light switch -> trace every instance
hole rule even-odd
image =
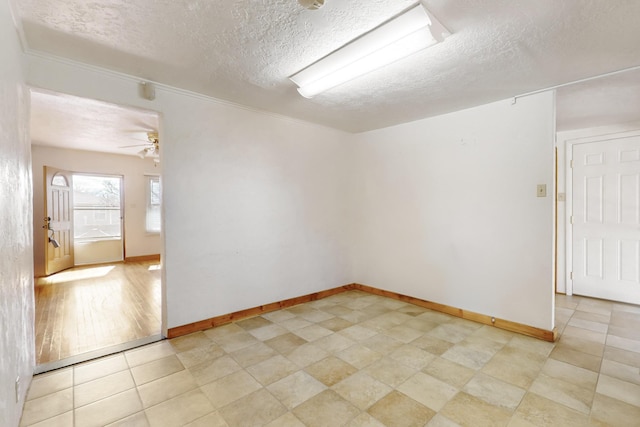
[[[564,193],[558,193],[557,197],[557,201],[561,201],[562,202],[566,201],[566,194]]]
[[[546,184],[538,184],[537,187],[537,197],[546,197]]]

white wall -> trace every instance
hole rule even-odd
[[[567,174],[572,172],[567,164],[567,150],[568,146],[567,141],[579,138],[619,133],[640,130],[640,122],[629,122],[606,126],[572,130],[557,133],[558,161],[558,193],[564,193],[567,200],[572,196],[571,188],[567,188]],[[567,288],[568,274],[571,270],[567,257],[568,253],[571,249],[567,241],[568,212],[567,211],[568,203],[559,201],[558,204],[558,244],[557,287],[557,291],[561,293],[567,292]]]
[[[242,309],[334,287],[353,282],[350,269],[350,214],[349,182],[352,157],[348,134],[323,127],[257,112],[168,88],[157,87],[155,101],[150,102],[138,97],[138,80],[71,63],[28,55],[28,82],[37,87],[114,103],[156,110],[162,113],[161,130],[165,244],[163,262],[166,291],[166,326],[173,327]]]
[[[2,242],[0,246],[0,425],[10,427],[18,425],[27,389],[31,379],[35,363],[33,269],[32,258],[32,204],[30,154],[28,128],[29,106],[29,95],[24,83],[23,61],[8,2],[0,0],[0,82],[0,234]],[[16,403],[15,382],[20,376],[18,399]]]
[[[44,197],[43,166],[48,166],[80,173],[91,173],[113,175],[124,176],[125,249],[127,257],[157,254],[161,252],[161,240],[160,235],[147,233],[145,229],[146,209],[146,181],[145,174],[159,174],[159,168],[154,166],[153,161],[132,156],[63,149],[34,145],[32,149],[33,178],[34,186],[34,250],[35,272],[36,276],[44,276],[44,247],[45,237],[42,227],[44,215]],[[81,262],[83,257],[81,255],[76,261]]]
[[[553,200],[554,93],[545,93],[520,99],[514,105],[508,100],[394,127],[358,135],[355,152],[357,176],[355,190],[359,216],[356,221],[355,278],[360,283],[484,314],[546,329],[553,328]],[[536,184],[546,184],[548,197],[536,197]]]

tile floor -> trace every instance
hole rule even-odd
[[[556,296],[556,320],[562,337],[553,344],[438,313],[398,301],[356,291],[350,292],[144,347],[34,377],[23,413],[22,426],[315,426],[514,426],[640,426],[640,307],[578,297]]]

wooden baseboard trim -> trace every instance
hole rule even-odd
[[[335,288],[280,301],[246,309],[192,323],[168,329],[168,338],[173,338],[199,331],[222,325],[247,318],[274,311],[321,299],[347,291],[354,289],[353,285],[346,285]]]
[[[160,254],[153,254],[151,255],[147,255],[128,257],[125,258],[125,262],[140,262],[151,261],[155,261],[159,262],[160,260]]]
[[[406,302],[426,308],[483,324],[518,333],[554,343],[557,338],[557,329],[547,330],[482,314],[425,300],[360,284],[355,283],[349,286],[353,289]]]
[[[360,284],[354,283],[335,288],[264,305],[250,308],[169,329],[166,337],[173,338],[208,329],[262,314],[317,300],[351,290],[357,290],[406,302],[432,310],[513,332],[529,336],[553,343],[557,338],[557,329],[547,330],[482,314],[409,296]]]

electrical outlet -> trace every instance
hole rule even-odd
[[[537,197],[546,197],[546,184],[538,184],[537,187]]]
[[[19,395],[20,389],[20,379],[19,375],[16,379],[15,384],[15,402],[17,403],[19,402],[20,394]]]
[[[564,193],[558,193],[557,197],[557,201],[562,202],[566,201],[566,194]]]

